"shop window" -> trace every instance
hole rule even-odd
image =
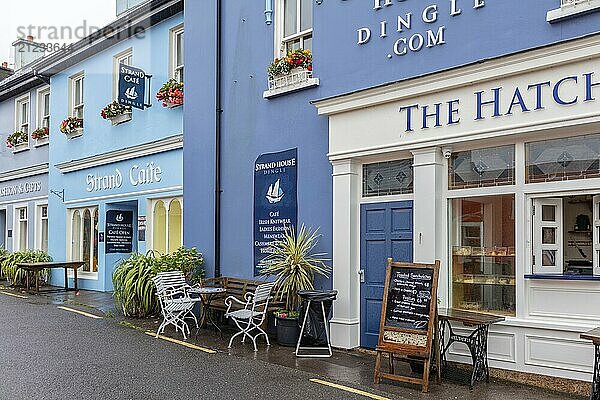
[[[449,164],[449,189],[475,188],[506,185],[513,185],[515,182],[515,148],[513,145],[503,146],[458,152],[452,154]]]
[[[600,167],[598,154],[600,154],[600,134],[581,136],[548,140],[526,143],[526,183],[549,182],[600,177]]]
[[[182,198],[171,198],[169,199],[157,199],[152,202],[152,219],[151,223],[152,229],[152,250],[162,254],[175,252],[183,243]]]
[[[118,54],[113,57],[113,97],[116,101],[118,97],[119,84],[119,80],[120,64],[128,65],[128,66],[132,65],[133,50],[130,48]]]
[[[532,208],[533,218],[533,248],[532,261],[534,274],[592,275],[600,273],[598,266],[600,258],[600,196],[582,195],[575,196],[534,199]]]
[[[13,247],[17,251],[24,251],[28,249],[28,211],[27,207],[18,207],[20,208],[15,208],[16,224],[15,224],[17,232],[14,233],[14,235],[16,242]]]
[[[84,261],[82,271],[90,273],[97,273],[98,269],[98,211],[97,207],[89,207],[85,208],[68,210],[70,233],[69,231],[70,241],[70,260],[75,261]]]
[[[280,57],[286,55],[289,51],[299,49],[305,49],[312,50],[313,24],[313,9],[312,0],[278,0],[276,8],[277,12],[276,17],[277,47],[276,57]]]
[[[29,134],[30,114],[30,103],[29,94],[16,101],[16,122],[15,131],[20,131]]]
[[[71,106],[71,116],[79,118],[83,118],[84,114],[84,74],[82,73],[77,75],[70,78],[70,88],[69,103]]]
[[[45,252],[49,251],[48,250],[48,205],[41,205],[36,208],[38,209],[37,213],[38,217],[37,224],[38,229],[37,236],[37,244],[36,248]]]
[[[171,38],[170,43],[170,47],[171,61],[170,59],[171,70],[170,74],[172,78],[173,78],[180,82],[184,82],[184,29],[182,25],[181,25],[171,30],[170,34]]]
[[[452,276],[452,303],[454,308],[458,309],[497,313],[505,315],[515,315],[515,222],[514,195],[506,195],[463,198],[451,200],[451,210]]]
[[[413,163],[412,159],[399,160],[377,163],[363,165],[363,197],[381,196],[405,194],[413,193]]]

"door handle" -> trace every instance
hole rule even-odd
[[[358,273],[360,277],[360,282],[363,283],[365,282],[365,271],[364,269],[360,269],[358,272]]]

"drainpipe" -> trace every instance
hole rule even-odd
[[[221,277],[221,272],[220,264],[221,248],[221,195],[222,191],[221,184],[221,116],[223,111],[221,101],[221,72],[222,67],[221,63],[222,29],[222,4],[221,0],[216,0],[216,71],[215,75],[216,93],[215,97],[216,107],[215,142],[215,212],[214,217],[215,221],[214,238],[215,245],[214,254],[214,277]]]

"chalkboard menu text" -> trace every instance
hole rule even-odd
[[[106,214],[105,250],[105,253],[131,253],[133,248],[133,211],[129,210],[108,210]]]

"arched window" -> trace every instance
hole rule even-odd
[[[154,205],[153,214],[153,222],[152,226],[153,232],[153,250],[158,252],[162,254],[166,254],[166,246],[167,238],[166,225],[167,227],[166,218],[166,210],[164,204],[162,200],[158,200]]]
[[[152,250],[159,252],[162,254],[175,252],[183,243],[183,203],[181,198],[169,198],[167,199],[157,199],[152,202],[152,219],[151,223],[152,237]]]
[[[81,253],[81,216],[79,210],[75,210],[72,217],[71,236],[71,260],[82,260]]]
[[[85,264],[82,269],[87,272],[91,272],[91,267],[90,263],[91,255],[91,249],[92,245],[91,240],[91,216],[90,212],[87,208],[84,212],[83,225],[83,245],[82,243],[83,260]]]
[[[70,246],[70,261],[83,261],[82,271],[88,273],[98,273],[98,207],[88,207],[73,210],[69,210],[71,217],[69,224],[70,231],[69,236],[71,240]]]
[[[180,203],[178,199],[173,199],[170,203],[168,217],[168,245],[169,253],[175,252],[182,244],[182,211]]]

